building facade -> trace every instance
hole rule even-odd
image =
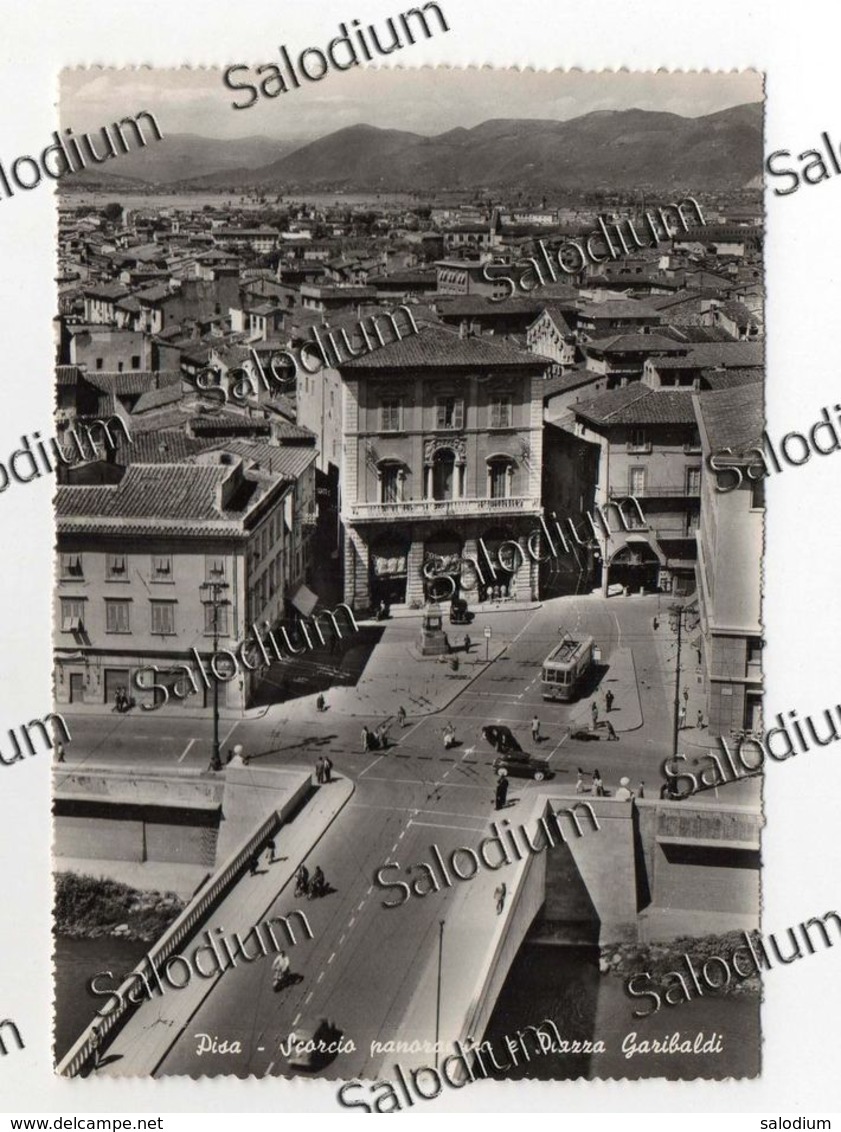
[[[303,581],[305,562],[291,532],[296,483],[229,452],[208,452],[186,464],[130,465],[119,483],[57,488],[58,560],[54,638],[56,703],[113,706],[119,687],[150,708],[161,698],[151,685],[179,686],[183,699],[170,695],[170,701],[192,708],[211,705],[213,690],[198,678],[198,693],[187,696],[182,665],[198,669],[194,649],[207,661],[212,656],[215,631],[219,649],[232,650],[249,635],[254,622],[274,624],[283,616],[288,593]],[[218,681],[220,705],[243,708],[250,702],[256,677],[243,669],[233,681]],[[157,677],[147,670],[158,665]]]
[[[423,328],[420,333],[339,367],[342,383],[343,456],[340,485],[341,517],[345,533],[344,601],[358,609],[389,603],[419,605],[430,598],[449,599],[451,590],[434,582],[435,571],[446,571],[469,601],[492,595],[531,598],[537,596],[538,566],[527,552],[526,540],[541,515],[542,389],[547,360],[487,337],[463,337],[441,328]],[[470,558],[485,564],[478,571],[463,564]],[[504,547],[500,566],[498,550],[506,541],[522,548]],[[495,567],[487,570],[486,550]]]
[[[763,468],[749,450],[762,444],[763,419],[762,384],[751,384],[734,389],[698,394],[694,399],[703,448],[701,521],[697,536],[697,570],[702,659],[706,682],[708,726],[712,735],[728,737],[733,730],[762,731],[762,661],[763,633],[761,618],[762,559],[765,513]],[[731,467],[739,471],[718,476],[709,469],[708,458],[716,455],[718,468]],[[721,456],[726,447],[733,455]]]

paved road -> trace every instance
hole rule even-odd
[[[493,751],[481,740],[481,727],[488,722],[505,722],[533,752],[529,721],[538,712],[544,738],[539,748],[563,788],[574,783],[576,767],[598,768],[609,789],[626,773],[635,784],[642,778],[656,797],[662,759],[670,753],[672,716],[668,643],[651,637],[651,618],[658,599],[601,600],[591,597],[558,599],[533,612],[494,619],[494,635],[510,642],[504,654],[471,682],[441,714],[411,718],[404,731],[393,725],[394,746],[384,755],[360,751],[360,726],[381,723],[369,688],[357,707],[372,714],[358,716],[334,711],[311,716],[298,705],[275,705],[265,717],[227,724],[223,742],[239,742],[264,765],[312,763],[319,753],[328,752],[338,771],[355,779],[356,794],[325,834],[308,864],[321,864],[335,891],[305,906],[316,937],[291,949],[292,964],[304,979],[274,995],[267,961],[244,965],[224,976],[178,1039],[159,1070],[160,1074],[276,1075],[288,1070],[279,1048],[301,1016],[332,1017],[356,1050],[340,1054],[323,1075],[349,1077],[375,1073],[381,1058],[371,1057],[371,1041],[393,1039],[437,939],[437,923],[445,917],[455,889],[412,898],[399,908],[385,909],[381,901],[397,897],[373,884],[378,869],[393,860],[403,868],[430,859],[434,843],[446,858],[453,848],[478,844],[493,816]],[[580,743],[567,738],[570,725],[589,716],[588,703],[559,704],[542,701],[539,689],[539,664],[557,641],[559,628],[593,634],[606,660],[617,647],[630,647],[634,654],[644,725],[613,743]],[[207,766],[210,725],[202,720],[134,715],[98,719],[86,715],[73,719],[73,761]],[[421,699],[430,663],[416,660],[393,679]],[[242,1054],[197,1054],[198,1033],[242,1046]],[[300,904],[288,890],[280,894],[271,915],[288,914]],[[460,746],[446,753],[440,732],[445,720],[453,723]],[[416,620],[391,625],[392,635],[416,636]],[[517,778],[511,783],[514,798],[539,786]],[[470,632],[482,649],[481,624]]]
[[[418,862],[432,860],[432,844],[447,858],[455,847],[477,845],[493,816],[493,753],[481,739],[480,727],[489,721],[506,722],[531,750],[530,719],[538,711],[545,739],[540,748],[563,786],[573,781],[577,762],[592,755],[593,744],[577,744],[566,739],[570,723],[589,712],[585,704],[546,704],[539,695],[539,664],[558,639],[559,612],[566,629],[593,633],[607,656],[616,647],[633,641],[645,667],[657,664],[655,649],[644,646],[644,627],[650,623],[650,610],[629,603],[616,610],[600,601],[568,599],[530,614],[515,634],[504,656],[468,686],[441,716],[426,716],[393,733],[397,744],[386,754],[364,755],[358,748],[361,719],[331,718],[283,729],[283,748],[261,756],[273,764],[328,748],[338,769],[356,778],[356,795],[324,836],[309,864],[320,863],[337,891],[306,906],[316,938],[293,949],[293,967],[304,975],[303,981],[274,995],[268,964],[258,962],[225,976],[191,1022],[158,1071],[163,1075],[229,1073],[263,1076],[289,1071],[279,1047],[302,1016],[333,1018],[355,1049],[341,1053],[323,1073],[333,1078],[375,1074],[384,1057],[371,1053],[371,1042],[393,1040],[437,938],[437,922],[445,917],[456,888],[411,899],[397,908],[382,907],[399,896],[374,884],[376,871],[388,861],[397,861],[403,870]],[[643,690],[649,725],[614,744],[598,744],[600,772],[609,784],[626,771],[653,781],[668,745],[670,717],[662,688],[652,686]],[[200,1033],[229,1044],[240,1042],[242,1054],[197,1053]],[[443,750],[440,732],[445,719],[453,722],[461,746],[449,753]],[[271,721],[245,724],[237,739],[257,743]],[[288,914],[296,904],[291,892],[281,894],[271,915]],[[512,780],[512,797],[538,788],[532,781]],[[433,1040],[434,1014],[430,1003],[429,1033],[411,1036]],[[386,880],[402,875],[391,869]]]

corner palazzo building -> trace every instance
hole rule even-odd
[[[541,515],[542,420],[543,376],[551,361],[489,336],[467,337],[435,326],[341,365],[343,433],[341,484],[341,517],[344,528],[344,600],[355,609],[371,608],[383,600],[395,604],[420,604],[436,592],[435,583],[424,577],[424,564],[437,556],[459,584],[461,555],[477,558],[487,585],[481,585],[468,567],[464,595],[470,601],[482,600],[498,586],[500,595],[530,599],[537,596],[538,568],[525,546]],[[503,560],[510,570],[500,567],[496,551],[508,539],[519,544],[521,555],[511,546],[503,548]],[[482,538],[496,570],[495,579],[478,544]]]

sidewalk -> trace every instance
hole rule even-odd
[[[338,777],[330,784],[322,787],[292,822],[282,827],[274,837],[280,859],[269,867],[262,856],[260,871],[254,876],[242,875],[233,888],[208,917],[190,943],[183,946],[181,951],[188,959],[196,949],[204,944],[203,931],[222,927],[227,938],[238,932],[244,937],[265,915],[283,889],[292,882],[299,863],[306,858],[349,800],[355,788],[351,780]],[[217,974],[210,978],[194,976],[182,989],[175,989],[164,981],[165,993],[146,998],[103,1051],[103,1064],[96,1076],[151,1076],[223,975]],[[290,948],[292,969],[299,965],[294,948]],[[139,983],[139,994],[145,994]]]
[[[509,915],[518,915],[513,903],[520,876],[533,862],[529,858],[495,870],[483,867],[472,880],[457,881],[452,898],[441,915],[445,922],[442,951],[442,979],[439,1060],[455,1051],[452,1042],[460,1037],[476,1000],[477,988],[483,986],[495,963],[499,942],[510,932]],[[403,1042],[431,1040],[435,1032],[435,1012],[437,993],[438,945],[432,947],[410,1002],[395,1034]],[[490,822],[504,817],[513,828],[524,825],[533,831],[536,827],[537,815],[544,805],[530,792],[523,791],[520,801],[501,812],[488,812],[486,836],[491,836]],[[434,1065],[435,1053],[422,1052],[378,1055],[365,1069],[365,1077],[392,1076],[395,1060],[405,1069]],[[503,913],[497,914],[495,892],[503,882],[507,888]]]
[[[573,728],[591,727],[593,721],[592,704],[597,704],[599,722],[609,721],[617,732],[628,732],[642,728],[643,716],[636,670],[632,649],[623,647],[614,650],[609,660],[608,670],[594,693],[576,703],[570,721]],[[607,711],[605,695],[608,689],[613,693],[614,700],[611,711]]]

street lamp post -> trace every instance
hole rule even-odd
[[[437,992],[436,1011],[435,1034],[435,1068],[437,1071],[439,1058],[440,1009],[441,1005],[442,967],[443,932],[444,930],[444,921],[440,919],[439,924],[438,972],[437,975]]]
[[[227,583],[216,581],[202,583],[201,590],[210,591],[213,613],[213,653],[215,658],[218,648],[218,616],[220,603],[219,598],[220,592],[227,588]],[[213,740],[211,765],[217,767],[221,764],[221,758],[219,734],[219,690],[218,681],[214,676],[213,683]]]
[[[680,685],[681,679],[681,651],[682,633],[684,626],[684,617],[688,617],[690,613],[695,614],[695,610],[688,606],[673,604],[669,608],[670,627],[677,632],[677,647],[673,718],[673,755],[677,755],[679,742]],[[686,628],[690,630],[696,626],[687,624]]]

